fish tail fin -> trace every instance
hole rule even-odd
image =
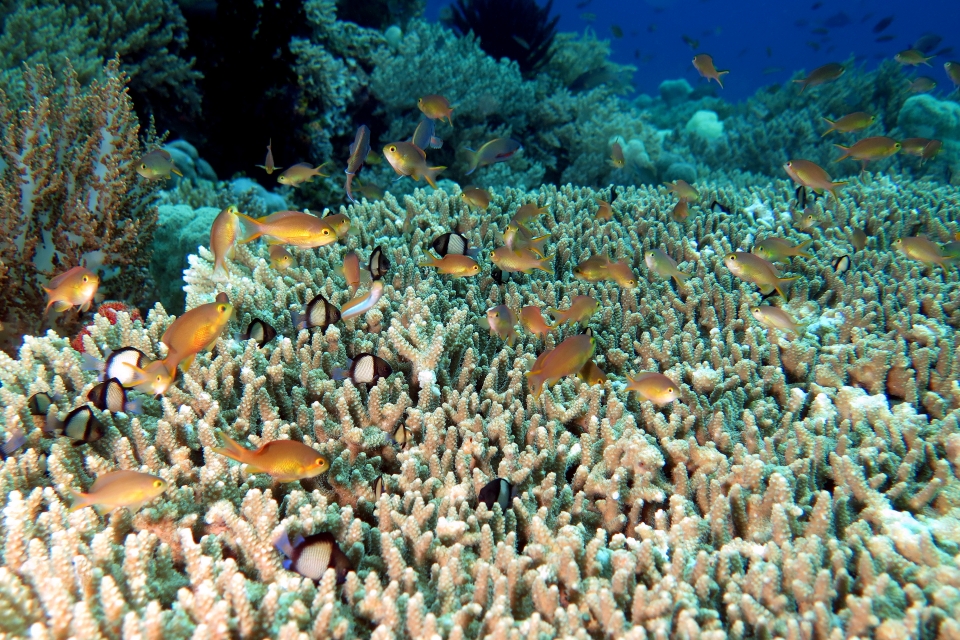
[[[222,432],[219,433],[224,442],[224,446],[219,448],[212,448],[214,452],[242,463],[246,463],[248,455],[250,451],[242,446],[238,443]]]
[[[257,239],[264,234],[263,225],[260,221],[240,212],[236,214],[244,227],[244,231],[250,234],[237,241],[241,244],[245,244]]]
[[[846,158],[850,157],[849,148],[839,144],[834,144],[835,147],[843,151],[843,155],[838,158],[833,161],[838,162],[843,160]]]
[[[467,172],[466,170],[465,175],[469,175],[478,168],[479,160],[479,153],[469,148],[464,148],[470,153],[468,161],[469,166]]]
[[[729,70],[725,70],[721,71],[717,71],[717,75],[716,79],[719,85],[723,88],[723,85],[721,80],[721,76],[722,76],[729,73]]]
[[[171,172],[180,177],[184,177],[181,171],[175,167],[171,167]]]
[[[831,133],[835,131],[835,122],[825,117],[821,118],[831,127],[820,136],[824,137]]]
[[[331,162],[329,161],[325,161],[320,165],[314,168],[315,175],[322,177],[327,177],[330,175],[322,173],[322,169]]]
[[[448,167],[444,166],[438,166],[436,167],[427,167],[423,175],[425,179],[431,187],[437,189],[436,179],[437,175],[438,175]]]
[[[295,329],[300,329],[305,328],[305,315],[295,310],[290,311],[291,320]]]
[[[73,489],[68,489],[68,492],[71,499],[71,505],[68,510],[70,512],[74,512],[92,504],[91,497],[89,495]]]
[[[536,268],[550,274],[554,274],[554,270],[551,263],[553,262],[554,256],[548,256],[543,258],[536,261]]]
[[[693,275],[686,273],[678,271],[672,275],[677,283],[678,287],[683,286],[685,281]]]
[[[792,276],[785,278],[778,278],[773,286],[776,291],[785,299],[783,300],[789,300],[787,295],[782,287],[784,284],[788,284],[797,279],[801,276]]]
[[[804,257],[809,258],[813,258],[813,256],[805,251],[812,244],[813,240],[810,239],[806,241],[795,247],[797,251],[796,256]]]
[[[829,190],[835,201],[838,202],[840,201],[836,192],[838,188],[842,186],[845,186],[849,183],[846,181],[839,182],[834,182]]]
[[[420,262],[418,266],[425,267],[436,267],[440,265],[440,260],[428,253],[426,262]]]

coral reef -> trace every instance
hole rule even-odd
[[[0,91],[0,135],[3,161],[0,173],[0,322],[3,326],[1,345],[7,349],[16,348],[21,336],[41,334],[45,301],[41,286],[61,271],[83,264],[100,272],[102,293],[137,306],[149,297],[148,267],[156,218],[156,185],[141,180],[134,171],[134,162],[141,154],[138,126],[119,63],[115,58],[103,71],[104,80],[95,80],[85,89],[69,65],[63,69],[64,81],[56,81],[43,65],[23,72],[23,95],[9,97]],[[60,327],[71,333],[79,327],[75,310],[60,317]],[[27,104],[19,111],[12,105]]]
[[[433,191],[341,208],[356,230],[336,245],[294,252],[298,266],[278,274],[259,243],[240,247],[225,276],[214,278],[211,252],[202,247],[185,274],[188,309],[227,293],[243,328],[255,316],[271,322],[282,335],[262,348],[224,336],[160,400],[144,399],[144,415],[98,414],[107,430],[102,440],[79,447],[41,437],[26,404],[32,393],[49,392],[62,412],[82,402],[95,381],[63,337],[28,337],[15,360],[0,353],[0,440],[24,429],[28,444],[5,459],[0,477],[0,608],[7,633],[37,637],[263,638],[672,637],[734,638],[953,637],[959,633],[960,386],[956,336],[960,280],[955,269],[926,268],[889,249],[892,238],[918,225],[935,241],[950,240],[941,207],[958,208],[959,189],[868,174],[841,192],[829,230],[813,233],[812,259],[795,258],[786,270],[801,277],[782,306],[808,324],[806,335],[795,339],[755,323],[749,310],[761,296],[723,267],[722,256],[772,232],[798,242],[804,237],[789,224],[793,183],[698,182],[703,201],[719,200],[742,214],[713,213],[694,205],[684,226],[669,216],[676,200],[657,187],[622,188],[611,220],[600,224],[586,214],[605,193],[586,188],[496,189],[488,211],[473,215],[455,192]],[[590,325],[597,340],[596,363],[611,379],[599,386],[568,377],[533,400],[523,378],[538,354],[577,330],[571,327],[538,339],[524,332],[513,348],[475,324],[495,304],[567,308],[575,295],[590,295],[601,303]],[[556,273],[493,279],[487,267],[476,278],[452,280],[417,266],[432,238],[456,227],[476,246],[489,247],[520,204],[534,201],[551,212],[539,220]],[[380,244],[392,264],[381,303],[366,315],[319,331],[294,330],[288,313],[320,292],[339,307],[351,297],[335,269],[348,249],[366,255]],[[281,486],[216,454],[218,430],[250,446],[284,437],[306,442],[332,462],[321,478]],[[67,489],[87,489],[95,476],[117,468],[157,474],[172,486],[145,509],[100,517],[91,510],[66,511]],[[317,584],[283,569],[272,541],[280,531],[333,534],[354,567],[339,586],[331,569]],[[158,304],[141,320],[96,318],[82,344],[90,355],[128,345],[160,357],[160,337],[173,318]],[[636,290],[573,279],[576,262],[601,253],[627,262],[641,278]],[[657,370],[677,382],[681,399],[660,410],[624,391],[625,375]],[[332,379],[331,370],[362,351],[387,359],[395,372],[370,387]],[[680,288],[645,273],[641,251],[660,247],[694,275]],[[847,232],[866,223],[870,240],[844,275],[830,268]],[[478,491],[496,477],[517,489],[507,508],[478,504]],[[402,448],[391,439],[401,424],[412,436]]]
[[[480,40],[480,45],[487,54],[496,60],[507,58],[517,62],[522,72],[529,75],[549,60],[560,15],[550,17],[553,0],[547,0],[544,6],[539,6],[535,0],[458,0],[450,6],[452,12],[450,23],[462,34],[471,33]]]

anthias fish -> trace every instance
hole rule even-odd
[[[73,501],[70,511],[92,506],[99,514],[104,515],[118,508],[125,507],[135,512],[144,505],[159,496],[166,490],[168,483],[157,476],[129,470],[119,470],[100,474],[87,493],[70,490]]]
[[[221,432],[221,437],[225,443],[222,448],[213,448],[214,452],[245,464],[247,474],[266,473],[279,482],[286,483],[317,476],[327,471],[329,467],[329,461],[308,445],[292,440],[275,440],[264,443],[255,451],[247,449]]]

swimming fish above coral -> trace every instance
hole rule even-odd
[[[323,331],[329,326],[341,321],[341,312],[320,293],[305,305],[303,312],[291,311],[291,320],[295,329],[308,329],[319,328]]]
[[[715,68],[712,56],[705,54],[698,54],[693,59],[693,64],[702,77],[714,80],[723,88],[721,76],[730,73],[727,70],[719,71]]]
[[[304,248],[317,248],[336,242],[338,238],[336,231],[326,220],[301,211],[280,211],[258,219],[252,218],[242,213],[237,212],[240,220],[250,228],[250,233],[240,241],[244,244],[251,242],[263,236],[269,244],[284,244]]]
[[[803,334],[804,327],[799,323],[788,313],[781,308],[765,305],[758,305],[750,309],[752,315],[762,324],[768,327],[778,329],[799,336]]]
[[[515,140],[507,138],[495,138],[482,145],[477,151],[466,147],[466,151],[469,153],[468,160],[468,169],[464,174],[469,175],[479,168],[500,162],[504,162],[523,149],[522,145]]]
[[[518,321],[517,315],[506,305],[498,305],[487,310],[485,317],[481,318],[480,322],[482,326],[489,329],[491,335],[496,335],[507,342],[507,346],[512,346],[519,337],[515,327]]]
[[[727,255],[724,259],[724,263],[736,277],[759,286],[762,295],[766,295],[775,290],[786,300],[787,296],[782,289],[783,285],[799,278],[799,276],[782,278],[774,265],[761,257],[745,252],[734,252]]]
[[[437,188],[436,179],[437,175],[447,168],[443,166],[428,167],[425,152],[420,148],[409,142],[398,141],[385,145],[383,149],[384,156],[399,176],[409,176],[418,182],[422,176],[432,188]]]
[[[867,128],[876,121],[876,116],[865,112],[860,111],[849,114],[835,120],[831,120],[825,117],[821,118],[830,126],[821,136],[825,136],[835,131],[845,133],[861,130]]]
[[[390,376],[393,370],[389,363],[374,354],[362,353],[348,360],[345,368],[334,368],[331,373],[331,377],[336,380],[343,380],[348,378],[355,384],[375,385],[378,380]]]
[[[679,270],[677,262],[663,251],[659,249],[653,249],[645,252],[644,259],[645,263],[650,270],[662,278],[673,278],[676,282],[678,287],[683,286],[685,280],[693,276]]]
[[[797,245],[793,245],[787,240],[776,237],[767,237],[757,242],[751,251],[770,262],[784,262],[792,257],[799,256],[807,258],[813,258],[813,256],[805,251],[812,245],[813,240],[808,240]]]
[[[289,440],[276,440],[265,442],[256,450],[247,449],[221,432],[220,436],[225,444],[220,448],[212,448],[214,452],[244,464],[247,474],[266,473],[278,482],[286,483],[314,477],[326,472],[329,468],[329,461],[314,449],[300,442]]]
[[[278,335],[275,328],[265,321],[255,317],[249,324],[245,332],[241,333],[237,336],[240,341],[254,340],[261,349]]]
[[[351,203],[355,202],[352,192],[352,181],[362,166],[370,151],[370,129],[365,125],[361,125],[357,130],[354,141],[350,146],[350,154],[345,172],[347,176],[345,183],[345,191],[348,199]],[[338,231],[338,236],[343,234]]]
[[[161,478],[153,475],[130,470],[119,470],[100,474],[87,493],[69,490],[73,500],[70,512],[91,506],[102,516],[119,508],[125,507],[134,512],[159,496],[167,489],[168,483]]]
[[[296,188],[302,184],[312,182],[313,177],[327,177],[330,175],[322,173],[322,169],[327,164],[326,162],[316,167],[306,163],[298,163],[285,170],[277,179],[278,183]]]
[[[834,199],[838,199],[836,191],[839,187],[846,185],[846,181],[834,182],[826,171],[811,161],[797,159],[788,161],[783,166],[788,175],[799,185],[812,189],[817,193],[830,192]]]
[[[183,175],[176,166],[173,158],[169,151],[162,149],[157,149],[146,154],[139,159],[136,165],[136,170],[138,174],[148,180],[170,179],[172,173],[182,178]]]
[[[229,258],[233,260],[235,248],[239,240],[243,229],[240,221],[238,208],[234,205],[230,205],[222,210],[217,216],[211,226],[210,237],[210,248],[215,257],[214,272],[226,271],[225,259]]]
[[[47,295],[46,313],[52,306],[58,312],[65,311],[77,305],[82,313],[90,308],[99,286],[100,280],[98,276],[83,266],[76,266],[54,277],[43,289]]]
[[[592,357],[596,347],[596,338],[588,335],[576,335],[567,338],[552,350],[546,351],[539,356],[530,371],[525,374],[533,398],[538,398],[543,387],[547,387],[564,377],[577,375]]]
[[[627,392],[634,391],[643,399],[651,402],[658,407],[667,405],[679,398],[679,393],[676,383],[665,375],[655,372],[642,372],[632,376],[627,376],[628,383],[626,387]]]
[[[220,293],[214,302],[201,305],[182,314],[165,331],[160,340],[168,347],[167,365],[169,369],[175,370],[178,364],[185,371],[189,370],[196,355],[201,352],[212,350],[233,314],[233,307],[229,302],[225,293]]]
[[[288,558],[282,562],[284,568],[297,573],[316,582],[320,581],[326,571],[332,568],[335,572],[338,584],[344,582],[346,575],[352,568],[349,560],[339,547],[333,535],[329,533],[321,533],[305,537],[299,535],[291,542],[285,529],[274,541],[274,546]]]
[[[551,265],[554,256],[542,257],[529,248],[522,248],[515,251],[506,246],[495,249],[491,254],[491,261],[500,269],[505,272],[514,272],[531,273],[535,270],[540,270],[551,274],[555,273]]]
[[[449,253],[441,258],[436,258],[428,253],[425,261],[419,263],[419,266],[424,267],[428,266],[436,268],[439,273],[452,276],[455,278],[461,278],[479,275],[480,271],[480,267],[474,259],[469,256]]]
[[[435,94],[430,94],[418,98],[418,107],[427,118],[444,120],[444,117],[451,126],[453,121],[451,118],[454,107],[451,107],[447,99],[442,96]]]
[[[275,165],[272,149],[272,139],[268,140],[266,157],[263,165],[255,165],[256,167],[264,169],[268,175],[272,175],[273,172],[282,168]]]
[[[806,78],[793,80],[793,82],[801,84],[800,94],[807,88],[820,85],[837,80],[846,70],[842,64],[836,63],[829,63],[813,70]]]
[[[569,307],[565,310],[561,310],[553,308],[548,310],[554,318],[554,327],[570,322],[574,322],[582,326],[586,326],[592,316],[599,311],[600,305],[597,300],[589,296],[580,295],[573,298]]]

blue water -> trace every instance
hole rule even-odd
[[[869,68],[911,46],[922,35],[935,32],[943,38],[934,51],[953,46],[954,52],[938,56],[919,72],[936,80],[940,94],[952,88],[942,66],[944,61],[960,59],[960,11],[956,2],[933,0],[906,3],[883,0],[771,2],[767,0],[739,0],[735,2],[716,0],[593,0],[584,5],[585,0],[555,0],[552,12],[561,16],[557,31],[580,32],[591,28],[599,37],[611,40],[613,62],[637,66],[634,82],[637,91],[656,95],[659,83],[664,79],[686,77],[692,84],[702,81],[691,63],[694,53],[712,54],[717,68],[730,70],[718,95],[730,101],[744,100],[760,87],[786,81],[795,70],[809,70],[829,62],[843,62],[852,55]],[[451,4],[445,0],[429,0],[426,19],[438,20],[441,8]],[[873,30],[879,20],[893,15],[890,25],[876,34]],[[624,37],[616,39],[610,29],[615,25],[621,28]],[[699,43],[696,50],[683,41],[683,35]],[[894,36],[889,41],[877,42],[883,36]]]

